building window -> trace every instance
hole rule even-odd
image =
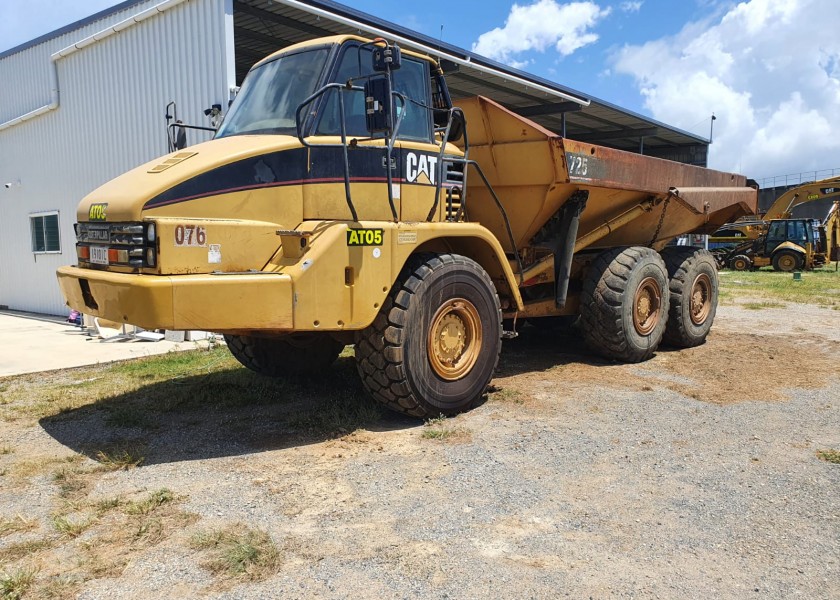
[[[32,246],[32,253],[60,253],[59,220],[59,216],[58,212],[49,212],[30,215],[30,223]]]

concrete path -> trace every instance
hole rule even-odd
[[[166,341],[151,342],[136,340],[125,340],[105,341],[90,336],[80,328],[64,322],[58,317],[0,311],[0,377],[104,363],[181,350],[196,348],[196,342],[175,343]]]

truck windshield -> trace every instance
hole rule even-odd
[[[234,135],[275,133],[280,134],[290,134],[295,132],[295,112],[300,103],[316,90],[327,59],[329,48],[319,48],[282,56],[251,71],[243,83],[242,88],[218,132],[216,137],[225,137]]]

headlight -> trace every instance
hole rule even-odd
[[[156,262],[156,256],[154,248],[146,248],[146,264],[150,267],[154,267]]]
[[[155,225],[154,223],[150,223],[147,227],[147,240],[150,242],[154,242],[156,238],[156,230]]]

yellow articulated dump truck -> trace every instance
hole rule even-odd
[[[593,349],[614,360],[636,362],[651,357],[662,340],[683,348],[704,342],[715,315],[719,283],[714,262],[705,250],[665,247],[677,234],[712,230],[756,209],[756,193],[742,177],[564,139],[480,96],[452,105],[441,66],[433,59],[381,41],[341,35],[298,44],[266,58],[252,68],[213,141],[178,150],[127,173],[97,189],[80,203],[76,225],[78,265],[59,268],[58,279],[68,305],[82,312],[147,328],[196,329],[223,333],[231,352],[246,367],[269,376],[323,370],[347,344],[354,344],[359,374],[371,395],[393,409],[422,418],[468,410],[482,397],[497,365],[506,323],[580,314],[582,336]]]

